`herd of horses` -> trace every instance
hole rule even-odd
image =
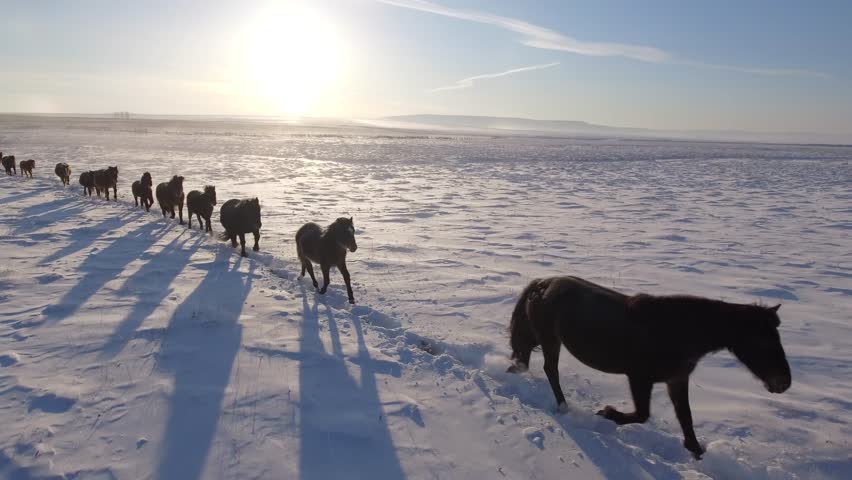
[[[544,358],[544,370],[560,411],[566,410],[566,401],[559,381],[558,362],[562,345],[583,364],[600,371],[627,376],[634,407],[632,412],[622,412],[611,406],[604,407],[598,414],[620,425],[645,422],[649,418],[651,394],[654,383],[665,383],[684,437],[683,445],[698,460],[704,452],[695,435],[689,400],[689,377],[704,355],[727,349],[756,376],[770,393],[784,393],[791,385],[791,373],[778,330],[780,305],[772,306],[733,303],[686,295],[657,296],[645,294],[627,295],[577,277],[564,276],[532,280],[522,292],[511,315],[509,330],[512,363],[507,372],[518,373],[527,371],[533,349],[540,348]],[[301,266],[300,279],[308,272],[315,288],[323,295],[328,290],[330,267],[337,267],[344,279],[349,302],[355,303],[345,256],[357,249],[352,217],[338,219],[324,229],[315,223],[304,224],[295,235],[297,253]],[[212,234],[210,219],[217,200],[215,187],[210,185],[184,195],[182,176],[175,175],[168,182],[160,183],[154,191],[163,216],[177,217],[183,225],[182,209],[186,203],[190,229],[193,214],[197,217],[200,229]],[[220,236],[235,248],[239,237],[242,256],[246,256],[245,235],[252,232],[254,239],[253,251],[259,251],[261,212],[259,199],[230,199],[220,207],[220,221],[225,231]],[[117,201],[118,168],[114,166],[100,170],[83,172],[79,179],[85,195],[104,193],[108,201],[110,188]],[[149,211],[153,203],[151,174],[146,173],[131,185],[135,204]],[[55,172],[65,186],[70,184],[71,169],[66,163],[57,163]],[[3,165],[9,175],[15,170],[15,156],[4,157],[0,154]],[[31,177],[35,161],[20,162],[22,174]],[[324,283],[320,289],[313,270],[313,263],[320,263]]]

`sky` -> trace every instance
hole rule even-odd
[[[4,28],[0,29],[0,112],[67,113],[101,113],[119,111],[152,114],[264,115],[357,118],[426,113],[578,120],[605,125],[662,129],[848,134],[852,129],[852,2],[844,0],[798,1],[721,0],[710,2],[606,0],[263,0],[259,1],[181,0],[85,0],[0,0]]]

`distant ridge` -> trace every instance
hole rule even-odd
[[[411,114],[385,117],[381,120],[394,123],[396,128],[434,128],[444,130],[456,130],[483,133],[495,131],[528,135],[578,136],[667,139],[682,140],[750,142],[797,144],[852,145],[852,131],[849,135],[800,132],[761,132],[702,130],[658,130],[642,128],[599,125],[577,120],[544,120],[514,117],[503,117],[426,114]]]

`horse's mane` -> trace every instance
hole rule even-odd
[[[758,322],[765,323],[777,328],[780,324],[775,308],[757,304],[740,304],[690,295],[676,295],[660,296],[645,294],[638,294],[628,298],[627,304],[635,317],[643,321],[669,324],[670,323],[684,324],[684,320],[691,319],[704,322],[718,323],[728,320],[733,320],[734,328],[743,329]]]
[[[350,226],[346,224],[351,224],[350,219],[343,217],[339,217],[326,228],[326,232],[333,232],[335,233],[342,228]]]
[[[205,185],[204,188],[204,193],[208,193],[214,191],[215,191],[215,186],[209,185]]]

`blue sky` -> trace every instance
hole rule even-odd
[[[719,1],[709,2],[601,0],[592,1],[542,0],[314,0],[229,2],[213,0],[84,1],[2,0],[4,27],[0,33],[0,112],[84,113],[126,110],[142,113],[205,114],[290,114],[360,118],[413,113],[492,115],[578,120],[611,125],[654,128],[847,133],[852,131],[852,1]]]

